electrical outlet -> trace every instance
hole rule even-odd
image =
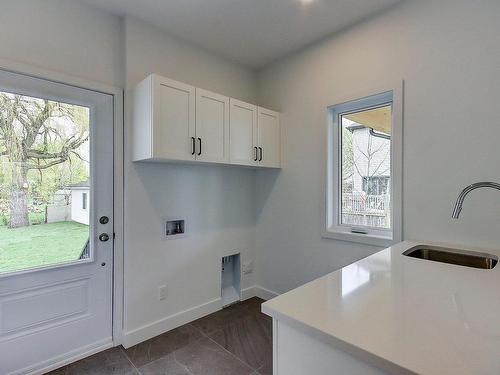
[[[166,299],[168,295],[168,290],[167,285],[162,285],[158,287],[158,299],[161,301]]]
[[[253,272],[253,261],[247,261],[242,264],[242,270],[243,274],[248,274]]]

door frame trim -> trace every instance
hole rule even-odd
[[[113,345],[117,346],[122,343],[123,338],[124,272],[124,245],[123,241],[124,213],[123,195],[124,185],[124,130],[124,90],[119,87],[94,81],[39,67],[6,59],[0,58],[0,70],[19,74],[102,93],[113,96],[113,130],[114,134],[113,189],[114,193],[113,210],[114,227],[113,260],[113,268],[112,277],[113,281],[112,300],[112,329]]]

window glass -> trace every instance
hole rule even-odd
[[[85,107],[7,92],[0,92],[0,272],[11,272],[74,261],[89,258],[89,210],[83,211],[88,205],[86,192],[82,203],[80,199],[81,190],[90,191],[89,181],[90,169],[89,159],[90,109]]]
[[[377,107],[358,110],[339,114],[341,158],[340,199],[340,225],[369,227],[385,229],[391,229],[390,183],[391,175],[391,140],[392,106],[388,104]]]

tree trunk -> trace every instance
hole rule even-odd
[[[24,166],[13,163],[14,165],[12,171],[12,186],[10,206],[10,215],[9,228],[16,228],[28,226],[29,224],[27,201],[27,170]]]

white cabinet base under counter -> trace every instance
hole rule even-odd
[[[500,287],[500,266],[496,266],[500,250],[471,250],[478,258],[494,260],[484,262],[480,259],[465,259],[472,254],[463,249],[457,249],[454,256],[437,256],[441,248],[432,245],[406,241],[395,245],[266,302],[262,306],[262,311],[273,318],[273,345],[274,375],[329,375],[333,374],[352,375],[402,375],[411,374],[434,375],[500,375]],[[422,254],[434,252],[434,256],[416,257],[415,250]]]
[[[285,322],[273,319],[273,330],[275,349],[273,361],[273,375],[303,375],[307,374],[322,375],[342,374],[343,375],[385,375],[390,374],[370,364],[371,359],[367,356],[364,361],[349,354],[344,350],[340,349],[344,343],[339,342],[333,345],[326,340],[323,340],[312,332],[308,332],[301,327],[296,327],[289,325]],[[413,374],[396,367],[397,374]]]

